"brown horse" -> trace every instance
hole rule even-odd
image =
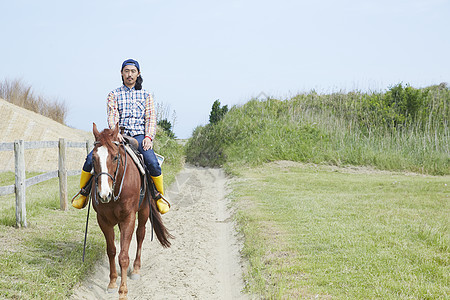
[[[121,281],[119,291],[119,299],[126,299],[128,291],[127,286],[127,272],[130,261],[128,253],[135,226],[136,214],[137,213],[138,224],[136,232],[137,242],[137,249],[132,271],[131,278],[139,278],[141,263],[141,249],[145,234],[146,221],[150,218],[157,237],[163,247],[171,247],[168,239],[172,237],[162,222],[161,216],[156,207],[155,202],[150,198],[149,189],[146,188],[145,201],[140,197],[141,181],[143,180],[137,167],[123,146],[119,141],[118,136],[119,129],[117,125],[112,129],[106,129],[99,133],[94,122],[93,131],[95,138],[93,154],[94,174],[93,186],[91,192],[93,206],[97,214],[98,223],[105,237],[110,267],[110,281],[108,285],[108,291],[113,292],[117,287],[116,281],[118,276],[115,262],[116,250],[114,239],[114,226],[118,225],[120,232],[120,252],[118,258],[121,271]]]

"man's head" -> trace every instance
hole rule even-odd
[[[126,60],[122,63],[122,67],[121,70],[123,70],[125,66],[129,65],[134,66],[136,67],[139,72],[140,70],[139,64],[136,60],[132,59],[128,59]]]
[[[130,88],[134,87],[138,90],[142,88],[141,83],[142,85],[142,78],[140,75],[140,69],[139,64],[136,60],[130,59],[126,60],[122,63],[122,65],[121,72],[123,84]]]

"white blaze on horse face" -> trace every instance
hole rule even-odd
[[[109,173],[107,166],[108,149],[106,147],[102,146],[97,149],[97,153],[99,157],[100,171],[99,173],[106,172],[104,173]],[[101,176],[100,174],[101,184],[99,194],[100,198],[107,199],[108,195],[112,194],[111,188],[108,183],[108,175],[104,174],[102,174]]]

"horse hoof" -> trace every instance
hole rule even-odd
[[[121,293],[123,294],[119,294],[119,300],[127,300],[128,299],[127,294],[128,293]]]
[[[133,280],[139,280],[140,278],[140,274],[136,274],[132,273],[130,276],[130,279]]]
[[[117,292],[117,288],[108,288],[107,291],[109,294],[116,293]]]

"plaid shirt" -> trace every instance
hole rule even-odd
[[[133,87],[131,89],[124,85],[108,93],[107,104],[108,125],[112,129],[118,121],[120,127],[125,127],[124,134],[132,136],[143,134],[149,137],[153,140],[156,133],[156,116],[154,103],[152,95],[143,89],[137,90]]]

